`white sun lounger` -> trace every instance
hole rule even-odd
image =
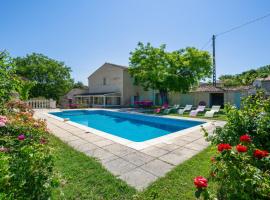
[[[192,107],[192,105],[186,105],[183,109],[179,109],[178,112],[178,114],[182,115],[185,111],[190,111]]]
[[[171,108],[169,108],[164,110],[164,114],[169,114],[171,111],[176,110],[179,108],[179,105],[175,105]]]
[[[205,117],[213,117],[216,112],[219,112],[221,106],[212,106],[211,110],[206,112],[205,115]]]
[[[205,106],[198,106],[196,110],[191,110],[191,111],[189,115],[193,117],[198,116],[196,115],[200,112],[203,112],[205,110]]]

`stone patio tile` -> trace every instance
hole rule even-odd
[[[120,144],[116,143],[113,143],[113,144],[102,147],[104,149],[105,149],[110,152],[120,157],[127,155],[127,154],[135,152],[135,150],[131,148],[129,148]]]
[[[198,151],[200,151],[206,148],[206,146],[204,145],[193,142],[191,143],[190,143],[184,146],[186,148]]]
[[[83,145],[77,147],[77,150],[83,152],[91,151],[92,149],[92,151],[98,148],[99,147],[91,143],[87,143]]]
[[[182,146],[187,145],[185,144],[191,143],[189,141],[182,139],[181,135],[180,137],[178,137],[172,140],[172,143],[176,145],[181,147]]]
[[[98,141],[104,140],[104,138],[93,134],[90,134],[86,136],[82,139],[88,140],[86,141],[91,142],[93,142],[91,143]]]
[[[103,163],[113,160],[117,158],[118,157],[113,154],[100,148],[96,148],[98,149],[91,150],[86,152],[86,154],[92,157],[94,157],[101,161],[103,162],[101,163]]]
[[[155,157],[159,157],[163,155],[168,153],[170,151],[165,150],[161,148],[155,147],[150,147],[143,149],[142,152],[151,156]]]
[[[164,155],[159,158],[159,159],[164,161],[173,165],[177,165],[188,159],[185,155],[181,155],[173,153],[169,153],[169,154]]]
[[[181,148],[174,150],[172,153],[182,156],[189,158],[190,158],[199,152],[197,150],[181,147]]]
[[[174,166],[157,159],[152,161],[151,161],[148,163],[140,167],[142,168],[142,169],[151,173],[159,177],[163,176],[174,167]]]
[[[171,143],[173,144],[160,143],[154,146],[157,146],[155,147],[161,148],[168,151],[172,151],[180,147],[178,145]]]
[[[210,145],[210,142],[208,142],[204,139],[206,138],[201,138],[195,141],[194,142],[194,143],[204,145],[202,146],[206,146]]]
[[[203,136],[203,134],[199,131],[198,130],[195,132],[189,133],[188,136],[189,137],[196,139],[202,138]]]
[[[125,181],[130,185],[134,187],[138,190],[142,190],[147,187],[150,183],[154,182],[157,178],[157,177],[139,168],[137,168],[129,172],[125,173],[120,176],[121,179]]]
[[[107,169],[112,173],[115,175],[121,175],[132,170],[136,168],[136,165],[133,164],[128,162],[121,158],[119,158],[105,163],[103,164],[105,167]],[[137,177],[134,177],[134,179],[137,179]]]
[[[183,136],[179,136],[181,137],[177,138],[177,140],[191,142],[196,141],[194,140],[199,139],[197,138],[189,137],[189,135],[185,135]]]
[[[102,147],[116,143],[110,140],[104,139],[102,140],[94,141],[93,144],[98,145],[96,146]]]
[[[75,136],[71,135],[72,136],[64,136],[58,137],[65,142],[69,142],[81,139]]]
[[[70,146],[76,149],[81,146],[85,146],[83,145],[88,143],[88,142],[79,138],[80,139],[69,141],[68,143]]]
[[[136,165],[139,166],[143,165],[152,160],[155,159],[155,158],[148,155],[140,152],[138,151],[136,151],[136,152],[128,154],[122,157],[124,159],[131,163]]]

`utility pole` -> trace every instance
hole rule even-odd
[[[216,86],[216,68],[215,53],[215,41],[216,37],[214,34],[212,37],[213,52],[213,86]]]

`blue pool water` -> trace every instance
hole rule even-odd
[[[129,113],[100,110],[87,111],[83,110],[76,110],[74,111],[53,112],[49,114],[51,114],[61,118],[69,118],[73,122],[93,128],[116,136],[130,140],[136,142],[141,142],[169,134],[178,131],[195,126],[199,125],[204,123],[204,122],[185,120],[165,118],[160,117],[150,116],[139,114],[133,114]]]

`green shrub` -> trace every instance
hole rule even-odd
[[[238,110],[238,109],[232,106],[226,104],[225,112],[227,120],[226,125],[222,128],[217,128],[213,136],[209,137],[213,144],[226,143],[233,145],[238,145],[239,137],[247,132],[251,136],[254,144],[259,148],[266,149],[270,150],[270,98],[266,98],[263,92],[259,92],[256,96],[250,96],[243,100],[242,104],[242,108]]]
[[[31,112],[21,112],[17,110],[9,115],[8,116],[8,121],[5,120],[5,117],[2,117],[2,124],[0,128],[0,199],[41,199],[39,200],[49,199],[52,187],[57,183],[53,173],[53,160],[52,151],[48,145],[48,134],[44,122],[33,119]]]
[[[213,145],[217,145],[218,154],[212,158],[212,168],[210,172],[211,177],[210,181],[215,181],[217,184],[217,189],[216,194],[209,194],[207,187],[201,187],[194,183],[197,186],[196,197],[201,197],[205,199],[236,200],[248,200],[259,199],[263,200],[270,199],[270,159],[269,155],[270,145],[270,99],[266,97],[263,93],[260,92],[254,96],[250,96],[243,100],[242,106],[240,110],[238,110],[234,107],[227,105],[225,111],[227,119],[227,124],[222,128],[217,128],[213,135],[209,136],[206,134]]]

